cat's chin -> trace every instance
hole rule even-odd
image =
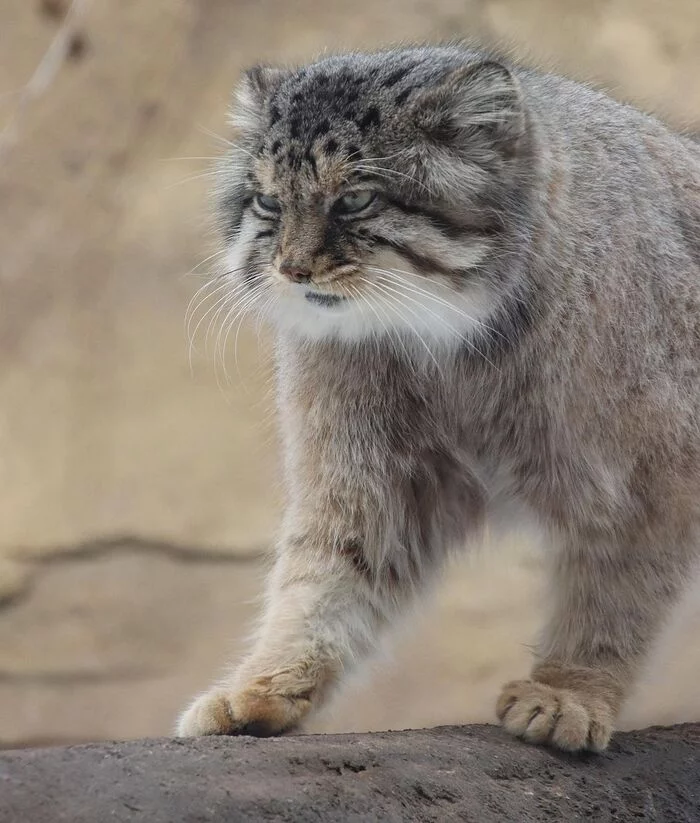
[[[351,342],[362,340],[375,333],[372,321],[353,298],[307,288],[281,297],[270,308],[267,315],[270,322],[280,332],[311,341],[333,339]]]
[[[313,290],[309,290],[305,292],[304,297],[308,302],[321,307],[331,309],[336,308],[343,304],[348,299],[345,297],[340,295],[315,291]]]

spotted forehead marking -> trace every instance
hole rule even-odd
[[[368,76],[352,72],[348,69],[332,74],[309,72],[293,76],[284,83],[269,103],[268,129],[263,145],[263,152],[271,157],[280,172],[285,168],[298,173],[304,163],[308,165],[313,176],[318,177],[319,165],[330,166],[323,158],[337,155],[337,160],[347,159],[360,160],[363,154],[360,144],[369,140],[380,130],[383,121],[381,108],[376,99],[376,89]]]
[[[386,66],[381,69],[334,64],[330,66],[318,65],[305,68],[287,77],[275,91],[267,106],[267,128],[263,137],[256,172],[263,184],[288,188],[294,182],[304,181],[319,188],[337,187],[348,179],[354,162],[376,155],[380,148],[381,132],[394,112],[410,98],[416,78],[411,76],[418,63],[410,62],[401,66]]]
[[[348,143],[342,147],[335,139],[317,141],[303,148],[302,144],[296,143],[288,146],[279,140],[280,145],[275,152],[261,152],[254,164],[254,174],[250,182],[259,182],[264,190],[270,193],[298,199],[308,194],[321,193],[332,193],[362,177],[363,173],[354,169],[354,162],[362,159],[362,152],[356,144]]]

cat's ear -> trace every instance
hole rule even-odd
[[[414,122],[429,140],[469,150],[470,145],[493,149],[499,153],[510,154],[525,131],[526,125],[524,101],[519,81],[506,66],[492,60],[488,60],[453,70],[434,85],[422,89],[412,102]]]
[[[258,65],[247,70],[234,91],[232,108],[230,114],[230,122],[233,127],[244,132],[252,132],[264,128],[266,120],[265,116],[268,103],[273,95],[288,73],[285,69],[269,66]]]

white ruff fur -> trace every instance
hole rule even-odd
[[[474,337],[474,333],[486,323],[495,302],[484,284],[467,284],[463,291],[458,291],[441,276],[431,278],[416,272],[409,262],[392,251],[383,251],[374,255],[364,267],[361,277],[351,276],[346,284],[332,285],[297,284],[288,281],[270,267],[267,271],[253,271],[257,283],[261,275],[268,284],[248,306],[252,312],[262,311],[266,319],[282,332],[302,339],[315,340],[333,338],[350,342],[387,337],[430,347],[457,345]],[[237,239],[232,245],[226,259],[227,270],[235,286],[244,275],[240,269],[246,260],[255,231],[254,221],[249,218],[244,221]],[[346,299],[336,305],[324,306],[313,303],[306,296],[309,292],[343,295]],[[477,265],[486,253],[483,247],[476,244],[462,264],[466,267]],[[237,302],[246,301],[246,290],[240,290]]]

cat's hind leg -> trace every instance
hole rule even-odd
[[[497,701],[497,716],[506,730],[530,742],[550,745],[569,751],[601,751],[608,745],[619,710],[633,682],[639,666],[673,606],[679,598],[692,565],[695,545],[686,531],[669,528],[662,534],[653,535],[646,530],[634,539],[622,540],[582,538],[568,541],[555,556],[553,572],[553,607],[530,679],[507,683]]]

